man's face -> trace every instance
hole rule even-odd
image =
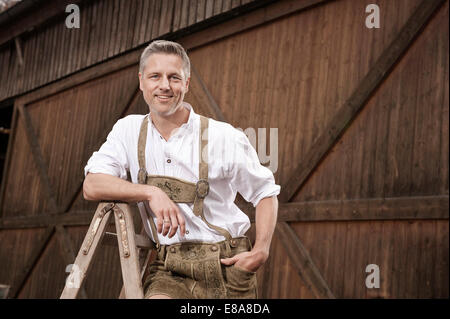
[[[139,73],[140,88],[143,93],[144,98],[149,107],[151,112],[163,116],[167,116],[173,114],[182,104],[184,97],[188,90],[189,80],[186,76],[183,70],[183,61],[178,55],[170,54],[154,53],[148,57],[144,69],[142,73]]]

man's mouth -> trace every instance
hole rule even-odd
[[[174,96],[172,95],[156,95],[156,97],[160,100],[168,100],[172,98]]]

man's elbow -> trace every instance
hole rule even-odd
[[[272,196],[270,196],[268,197],[262,198],[256,206],[257,209],[265,209],[263,210],[269,209],[276,214],[277,214],[278,208],[278,200],[276,195]]]
[[[273,196],[266,197],[262,199],[261,199],[260,203],[262,202],[266,204],[271,205],[277,209],[278,209],[278,200],[277,195],[273,195]]]
[[[92,178],[91,174],[88,174],[85,179],[83,183],[83,195],[84,199],[90,201],[94,201],[98,200],[96,195],[95,188],[93,185]]]

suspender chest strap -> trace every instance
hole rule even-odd
[[[138,178],[138,183],[150,185],[158,187],[166,193],[170,199],[176,203],[194,203],[193,211],[195,215],[200,217],[209,227],[215,230],[225,237],[232,247],[234,243],[230,233],[223,228],[210,224],[205,218],[203,211],[203,204],[204,198],[209,194],[208,171],[208,141],[207,134],[209,119],[200,115],[199,148],[199,179],[197,183],[190,182],[180,179],[168,176],[156,175],[151,175],[147,173],[145,162],[145,154],[149,117],[145,116],[141,125],[138,142],[138,161],[139,165]],[[155,224],[153,218],[149,216],[152,232],[157,248],[160,247]],[[144,203],[148,210],[148,203]]]

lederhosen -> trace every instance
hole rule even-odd
[[[168,176],[156,175],[151,175],[147,173],[145,162],[145,152],[149,119],[146,115],[141,125],[138,142],[138,160],[139,166],[138,183],[150,185],[158,187],[166,193],[170,199],[176,203],[194,203],[193,212],[195,216],[199,217],[210,227],[225,237],[225,241],[217,243],[202,243],[184,242],[172,245],[160,245],[154,220],[149,216],[150,224],[157,251],[157,259],[150,269],[150,274],[144,288],[153,284],[155,293],[165,293],[177,298],[190,298],[194,297],[203,298],[256,298],[256,274],[232,267],[221,267],[220,258],[230,257],[238,253],[252,249],[248,237],[232,238],[231,234],[225,229],[211,224],[206,220],[203,211],[203,200],[209,194],[208,171],[208,151],[201,152],[208,147],[207,137],[203,138],[204,132],[207,132],[209,119],[200,115],[199,148],[199,180],[195,183]],[[185,281],[182,286],[176,284],[181,280],[165,276],[164,271],[178,274]],[[155,284],[158,273],[165,278]],[[145,210],[149,210],[148,203]]]

